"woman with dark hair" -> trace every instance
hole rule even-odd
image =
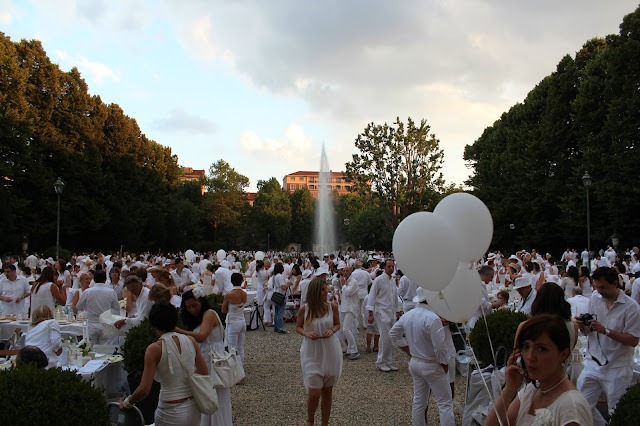
[[[516,341],[516,348],[509,358],[505,374],[506,384],[494,407],[490,412],[484,424],[491,426],[502,424],[520,425],[547,424],[576,426],[593,424],[590,407],[583,395],[570,381],[564,371],[564,363],[571,353],[569,333],[562,318],[552,315],[540,314],[524,322]],[[530,382],[518,392],[522,385],[523,380]]]
[[[565,300],[563,291],[556,283],[548,282],[542,285],[536,295],[536,297],[532,304],[531,311],[532,316],[543,314],[557,315],[564,320],[570,336],[570,347],[573,349],[577,341],[578,329],[577,323],[574,322],[571,316],[571,305]]]
[[[168,303],[157,303],[152,306],[149,316],[150,323],[156,330],[160,338],[146,348],[144,360],[144,370],[140,384],[130,396],[120,403],[120,409],[130,408],[136,403],[147,397],[154,379],[161,384],[158,407],[155,412],[155,425],[199,425],[201,415],[194,400],[188,376],[181,365],[181,361],[192,371],[198,374],[208,374],[208,367],[198,346],[192,337],[183,336],[174,332],[178,319],[178,314],[176,309]]]
[[[271,294],[278,293],[285,295],[287,290],[292,286],[292,283],[288,283],[283,275],[284,267],[282,263],[278,263],[274,265],[273,277],[270,280],[268,286],[269,290],[273,290]],[[286,303],[278,304],[274,302],[273,304],[274,308],[274,332],[281,334],[286,334],[287,332],[283,328],[283,316]]]
[[[583,296],[590,298],[593,292],[590,275],[589,269],[585,266],[581,266],[579,270],[579,284],[581,287],[583,292]]]
[[[574,266],[570,266],[567,271],[566,276],[562,278],[560,285],[564,291],[564,295],[565,299],[573,297],[572,290],[579,285],[579,276],[578,269]]]
[[[332,402],[332,388],[337,382],[341,374],[342,364],[342,352],[340,343],[335,334],[340,328],[339,312],[337,304],[328,302],[328,290],[326,281],[320,278],[314,278],[309,285],[306,304],[300,308],[297,318],[296,331],[304,337],[300,351],[301,363],[304,384],[308,391],[307,404],[308,417],[306,421],[307,425],[314,425],[314,416],[321,398],[322,425],[328,425]]]
[[[62,284],[56,281],[55,272],[53,266],[47,266],[43,269],[42,273],[31,289],[30,304],[32,315],[36,308],[43,305],[48,306],[53,313],[55,310],[55,304],[56,300],[63,307],[66,303],[66,289]]]
[[[294,264],[291,272],[290,281],[292,285],[292,295],[298,295],[298,299],[300,294],[299,285],[302,278],[302,272],[298,264]]]
[[[187,326],[187,330],[176,328],[175,332],[191,336],[197,341],[207,365],[211,366],[211,352],[224,352],[224,331],[218,315],[210,306],[205,296],[201,284],[182,294],[181,315],[182,319]],[[218,411],[210,416],[202,414],[201,425],[232,425],[232,409],[229,389],[222,387],[215,387],[218,398]]]

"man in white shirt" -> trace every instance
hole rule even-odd
[[[398,274],[401,276],[398,287],[398,293],[402,301],[402,309],[405,314],[415,307],[416,304],[413,301],[413,299],[416,295],[417,286],[405,275],[398,269]]]
[[[215,283],[222,294],[226,294],[233,289],[233,285],[231,279],[232,272],[228,269],[217,264],[214,268],[214,277]]]
[[[536,291],[532,287],[530,279],[526,277],[515,278],[514,284],[514,288],[520,295],[521,299],[518,303],[518,305],[516,308],[516,312],[523,312],[530,315],[531,313],[531,306],[536,296]]]
[[[360,310],[358,291],[358,284],[352,276],[353,268],[347,266],[343,263],[341,283],[342,281],[340,312],[344,314],[344,320],[342,329],[344,336],[347,341],[347,355],[349,360],[354,360],[360,357],[357,347],[354,331],[357,327],[357,318]]]
[[[125,281],[125,286],[130,293],[136,298],[136,312],[135,316],[119,320],[114,323],[114,326],[119,329],[124,326],[125,326],[129,329],[138,325],[146,318],[148,318],[153,302],[149,301],[148,297],[149,295],[149,289],[144,286],[138,277],[134,275],[129,275]]]
[[[615,264],[616,258],[616,251],[609,245],[606,251],[605,250],[605,255],[611,265]]]
[[[589,263],[590,255],[586,247],[581,253],[582,266],[589,266]]]
[[[395,322],[398,302],[397,294],[396,279],[392,276],[394,269],[394,264],[393,260],[387,259],[384,263],[384,272],[373,281],[369,295],[367,308],[368,312],[368,323],[374,323],[374,317],[380,333],[379,350],[376,365],[379,370],[384,372],[397,371],[398,369],[393,363],[393,359],[392,346],[390,338],[389,331]]]
[[[589,313],[589,308],[590,298],[583,296],[583,289],[577,286],[572,288],[572,297],[567,299],[571,306],[571,314],[574,318],[580,316],[585,313]]]
[[[184,262],[182,258],[177,257],[175,260],[175,265],[176,267],[171,273],[178,288],[181,292],[184,291],[184,287],[188,286],[195,283],[195,278],[189,269],[184,267]]]
[[[500,307],[503,304],[500,298],[494,302],[491,302],[486,287],[489,283],[493,282],[494,275],[494,271],[492,267],[488,265],[485,265],[478,271],[480,280],[481,282],[477,284],[482,286],[482,294],[481,303],[476,312],[468,321],[467,326],[468,324],[469,329],[473,328],[478,319],[483,316],[483,312],[487,314],[491,313],[493,309]]]
[[[15,316],[21,313],[26,317],[27,313],[27,308],[25,304],[25,299],[30,293],[31,287],[27,279],[23,275],[18,275],[15,265],[6,262],[3,267],[4,277],[0,278],[0,301],[2,301],[2,307],[1,312],[6,316]]]
[[[88,337],[90,345],[101,344],[107,344],[109,338],[103,335],[103,330],[98,317],[104,312],[110,309],[113,315],[119,315],[120,311],[120,307],[116,293],[112,287],[106,284],[106,273],[102,270],[97,270],[94,274],[95,285],[83,291],[77,304],[77,310],[87,309],[87,315]]]
[[[455,426],[451,388],[449,384],[448,367],[449,360],[452,355],[445,341],[447,337],[441,319],[429,309],[425,301],[427,292],[420,287],[414,300],[417,304],[415,308],[401,317],[390,330],[390,338],[392,342],[411,357],[409,364],[409,371],[412,376],[414,384],[414,393],[412,411],[412,425],[426,425],[426,413],[431,392],[439,405],[440,425]],[[402,337],[406,334],[406,340]]]
[[[633,359],[635,347],[640,339],[640,306],[628,297],[618,287],[618,276],[614,268],[601,267],[593,273],[593,288],[598,292],[593,294],[590,300],[589,313],[597,315],[597,319],[592,320],[589,325],[577,320],[582,333],[588,336],[587,353],[584,362],[584,368],[577,381],[577,387],[592,406],[593,425],[605,425],[605,421],[596,406],[602,391],[606,392],[609,412],[612,413],[617,403],[631,383],[633,375]]]
[[[362,324],[363,330],[366,326],[368,313],[364,304],[364,300],[368,293],[369,286],[372,281],[370,277],[368,272],[362,268],[362,262],[358,259],[354,264],[354,269],[351,275],[358,285],[359,312],[361,312]],[[358,318],[355,319],[359,322]]]

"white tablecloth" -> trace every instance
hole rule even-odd
[[[16,328],[21,328],[22,332],[25,333],[31,328],[31,324],[24,324],[17,322],[13,322],[9,323],[0,323],[0,339],[7,339],[11,337],[15,331]],[[83,322],[79,322],[77,323],[73,323],[60,325],[60,328],[62,337],[71,336],[82,336],[83,332],[82,330],[83,326]]]

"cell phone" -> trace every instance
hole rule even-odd
[[[516,364],[518,367],[520,374],[524,376],[528,379],[529,379],[528,372],[524,361],[522,357],[520,356],[519,356],[516,361]]]

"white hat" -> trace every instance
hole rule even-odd
[[[548,276],[547,276],[545,281],[547,282],[551,282],[555,283],[559,285],[561,282],[561,280],[559,276],[555,275],[550,275]]]
[[[347,265],[344,261],[340,261],[338,264],[337,269],[342,269],[347,267]]]
[[[325,266],[320,266],[316,271],[314,275],[315,276],[317,277],[323,274],[329,274],[329,271],[327,267]]]
[[[531,286],[531,282],[529,278],[525,277],[520,277],[515,279],[514,284],[514,289],[525,288],[523,287]]]
[[[487,256],[487,262],[489,262],[494,261],[497,256],[495,255],[497,254],[492,253]]]
[[[302,272],[302,278],[304,279],[308,278],[312,275],[312,271],[308,269],[307,269]]]
[[[427,296],[427,291],[422,287],[418,287],[416,290],[416,296],[413,297],[412,302],[415,303],[419,303],[426,300]]]

